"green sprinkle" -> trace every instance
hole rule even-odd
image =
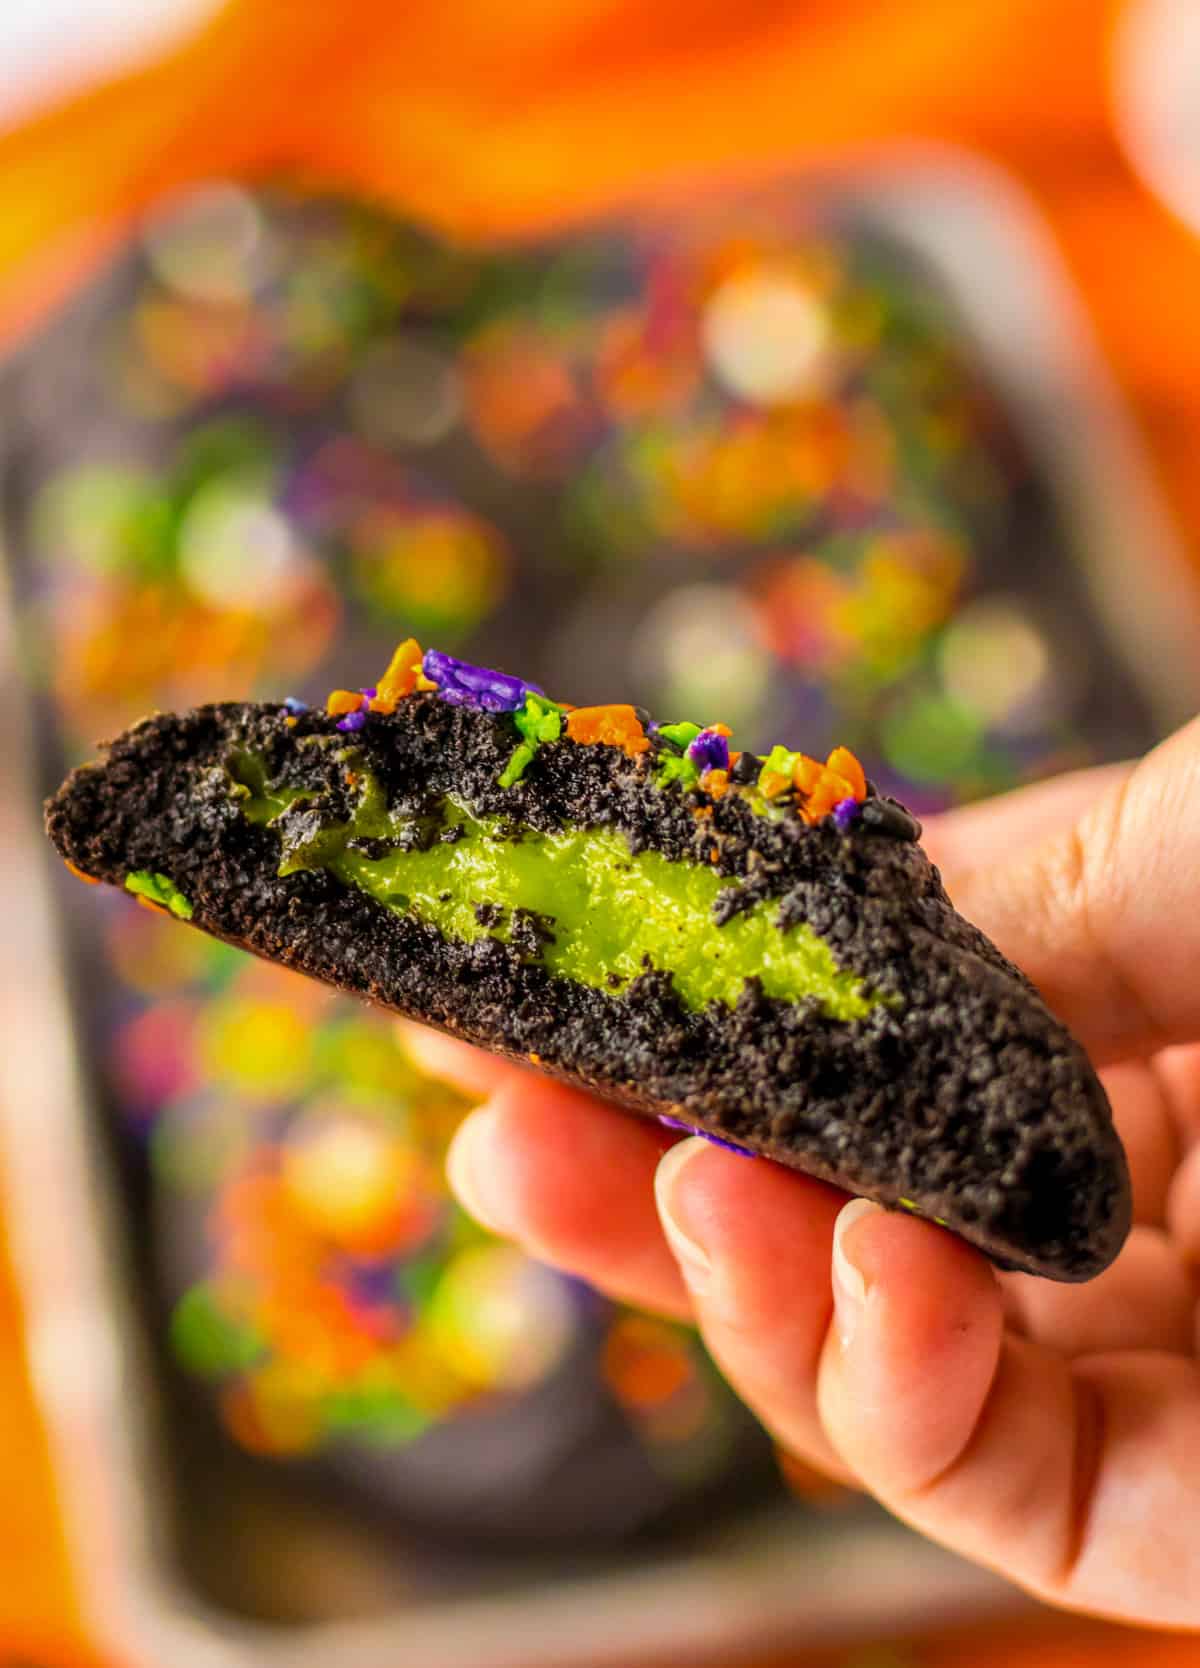
[[[658,787],[664,787],[674,781],[678,781],[685,789],[694,786],[699,781],[700,771],[695,762],[686,754],[663,753],[660,757],[660,764],[655,780]]]
[[[776,744],[764,760],[760,772],[757,785],[760,792],[765,792],[762,781],[766,775],[771,774],[782,776],[790,783],[793,779],[796,767],[802,756],[800,752],[786,749],[780,744]]]
[[[562,731],[562,709],[555,703],[530,690],[521,708],[512,715],[518,732],[523,738],[514,751],[498,780],[501,787],[508,788],[519,780],[541,744],[558,740]]]
[[[352,1433],[357,1438],[384,1447],[403,1445],[421,1435],[430,1425],[431,1417],[388,1386],[378,1386],[367,1383],[342,1388],[321,1400],[323,1423],[330,1434]]]
[[[918,1215],[922,1214],[917,1204],[911,1199],[904,1197],[899,1197],[897,1203],[900,1207],[909,1212]],[[929,1218],[933,1223],[943,1228],[948,1229],[950,1225],[946,1220],[939,1217],[934,1216]]]
[[[190,1289],[179,1301],[170,1320],[169,1335],[175,1356],[189,1371],[206,1378],[218,1378],[247,1370],[265,1355],[265,1343],[255,1330],[229,1314],[218,1292],[206,1283]]]
[[[176,917],[183,920],[191,920],[193,916],[193,906],[169,877],[149,870],[138,870],[127,875],[124,884],[126,890],[135,895],[142,896],[167,909]]]
[[[681,752],[686,753],[687,749],[701,732],[702,726],[686,721],[681,721],[676,723],[659,725],[656,733],[679,748]]]

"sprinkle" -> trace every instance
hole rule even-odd
[[[297,697],[289,696],[284,699],[283,705],[291,714],[299,714],[309,710],[307,703]]]
[[[67,869],[74,877],[83,882],[90,885],[100,884],[96,877],[86,874],[68,859],[63,859]]]
[[[658,724],[652,726],[653,730],[681,753],[685,753],[690,746],[701,733],[702,727],[689,721],[681,721],[676,723]]]
[[[519,780],[541,744],[558,740],[562,732],[562,710],[542,694],[529,691],[521,707],[514,715],[514,723],[522,738],[497,781],[501,787],[508,788]]]
[[[728,772],[730,757],[727,735],[724,726],[711,726],[700,731],[687,748],[688,755],[701,771],[712,770]]]
[[[701,787],[712,799],[720,799],[729,791],[729,774],[727,770],[711,769],[704,772],[701,778]]]
[[[833,749],[828,757],[827,768],[850,784],[852,797],[857,801],[865,799],[867,792],[865,774],[861,764],[857,758],[849,749],[840,746]]]
[[[477,666],[435,650],[430,650],[424,655],[423,672],[437,688],[441,698],[452,704],[472,706],[490,712],[515,712],[522,706],[528,693],[545,694],[539,686],[502,672]]]
[[[774,798],[792,787],[794,770],[799,756],[777,744],[763,762],[758,777],[758,790],[767,798]]]
[[[190,920],[194,914],[192,905],[170,878],[160,873],[147,870],[140,870],[127,874],[124,883],[125,889],[136,896],[139,902],[144,900],[150,905],[165,909],[179,919]]]
[[[906,841],[914,841],[920,838],[922,830],[920,822],[898,803],[890,798],[874,797],[865,800],[859,808],[862,824],[875,832]]]
[[[341,689],[336,689],[330,693],[326,705],[327,712],[332,715],[346,714],[356,712],[362,707],[363,698],[360,692]]]
[[[357,732],[366,727],[369,716],[368,711],[360,709],[347,713],[336,725],[337,730],[341,732]]]
[[[833,819],[839,832],[846,835],[859,817],[861,807],[859,801],[850,796],[839,801],[833,808]]]
[[[776,797],[792,786],[799,795],[798,812],[807,823],[815,824],[835,811],[839,804],[849,802],[857,806],[866,796],[866,783],[860,762],[847,748],[834,748],[825,764],[800,752],[791,752],[777,744],[763,764],[758,783],[759,791],[767,798]],[[837,825],[845,832],[851,820],[847,811]]]
[[[635,757],[649,750],[651,744],[646,735],[642,722],[633,706],[621,704],[575,708],[567,714],[566,731],[569,738],[578,744],[607,744],[621,748],[628,756]]]
[[[678,754],[671,751],[664,751],[660,758],[659,768],[655,779],[657,787],[664,787],[677,780],[685,790],[696,785],[699,779],[699,769],[693,760],[686,754]]]
[[[422,651],[415,638],[408,638],[397,647],[371,698],[371,710],[387,714],[393,713],[399,700],[423,685],[429,687],[429,680],[421,677]]]
[[[656,1121],[669,1128],[680,1131],[692,1136],[697,1136],[714,1145],[737,1155],[753,1159],[758,1155],[750,1149],[686,1123],[668,1114],[659,1114]]]
[[[827,766],[821,766],[815,761],[805,760],[806,776],[803,788],[805,800],[801,807],[801,814],[809,823],[814,823],[831,814],[840,802],[848,800],[858,803],[850,781]]]

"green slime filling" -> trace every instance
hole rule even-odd
[[[789,1001],[813,996],[829,1018],[845,1021],[863,1018],[884,1000],[853,974],[839,969],[828,943],[802,923],[782,930],[776,923],[778,900],[761,901],[717,927],[711,914],[719,893],[729,884],[708,867],[670,860],[651,850],[632,854],[624,838],[608,831],[513,832],[476,818],[450,798],[443,803],[440,827],[462,830],[455,839],[373,857],[349,847],[352,839],[407,839],[418,833],[418,819],[389,814],[381,784],[365,772],[360,799],[351,822],[322,828],[301,841],[287,840],[279,875],[321,868],[399,913],[412,913],[455,940],[509,939],[512,913],[520,909],[541,917],[554,939],[541,945],[539,960],[554,974],[607,991],[653,967],[670,973],[682,1003],[696,1010],[715,1000],[735,1004],[748,977],[758,976],[767,995]],[[243,755],[233,763],[242,813],[253,823],[271,824],[304,793],[292,790],[269,791],[260,761]],[[481,923],[475,912],[478,905],[493,905],[492,924]]]

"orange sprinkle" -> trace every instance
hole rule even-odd
[[[408,638],[398,646],[377,686],[377,694],[369,703],[370,711],[387,714],[394,712],[399,700],[419,688],[435,687],[421,675],[423,652],[414,638]]]
[[[74,877],[83,882],[90,885],[99,884],[97,878],[86,874],[75,865],[68,859],[64,859],[65,866]]]
[[[805,820],[811,823],[817,822],[830,813],[840,800],[850,797],[848,784],[842,779],[828,772],[820,781],[801,806],[801,814]]]
[[[542,1057],[537,1051],[532,1051],[528,1054],[528,1058],[531,1063],[538,1065],[541,1063]]]
[[[713,768],[705,772],[701,779],[701,787],[712,798],[719,799],[725,795],[729,788],[729,776],[728,771]]]
[[[728,738],[733,734],[732,730],[726,725],[722,723],[715,723],[706,727],[717,735]]]
[[[850,797],[860,800],[865,799],[867,791],[865,775],[861,764],[853,753],[845,747],[836,747],[830,754],[828,760],[828,769],[843,779],[849,784],[851,791]]]
[[[764,771],[760,777],[759,786],[762,793],[768,798],[775,797],[791,785],[789,779],[781,773],[776,771]]]
[[[801,755],[794,770],[794,783],[803,795],[800,812],[805,821],[814,824],[833,811],[836,805],[847,798],[862,800],[866,794],[865,778],[860,762],[847,748],[839,747],[832,751],[825,765]]]
[[[338,716],[359,710],[363,701],[362,693],[341,689],[337,689],[331,692],[326,704],[326,710],[332,715]]]
[[[616,704],[611,705],[577,708],[568,713],[566,720],[566,732],[570,739],[581,744],[605,743],[619,747],[630,757],[649,751],[650,743],[644,732],[642,725],[631,705]]]
[[[810,794],[816,790],[823,776],[824,768],[819,761],[801,753],[798,758],[793,770],[793,784],[801,793]]]

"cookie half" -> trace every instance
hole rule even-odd
[[[334,692],[327,709],[230,703],[148,718],[109,745],[104,759],[75,771],[46,807],[47,833],[80,876],[109,883],[251,952],[599,1092],[623,1106],[941,1222],[1003,1266],[1070,1281],[1094,1277],[1117,1255],[1131,1222],[1128,1171],[1104,1093],[1085,1054],[1020,972],[953,908],[904,808],[874,792],[845,748],[821,762],[778,747],[765,757],[734,751],[722,725],[659,724],[630,706],[571,709],[522,681],[406,643],[376,689]]]

